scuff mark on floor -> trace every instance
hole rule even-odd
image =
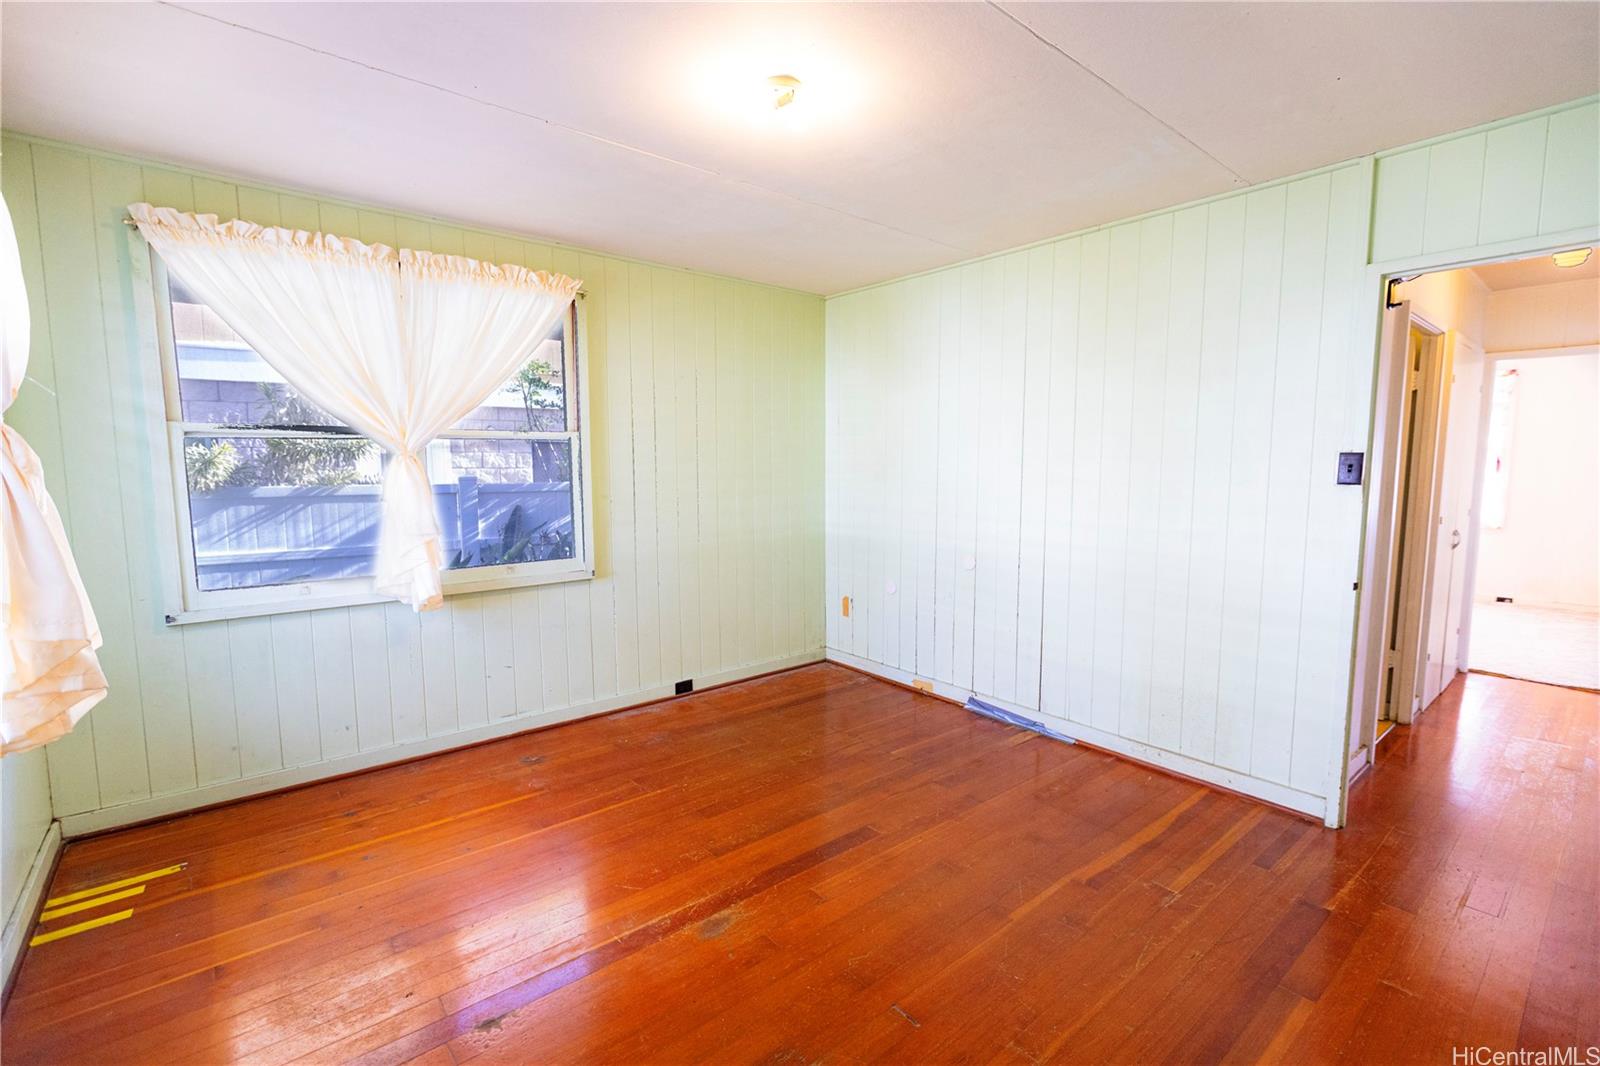
[[[892,1004],[890,1009],[908,1022],[915,1028],[920,1029],[921,1023],[910,1015],[902,1008],[897,1004]]]

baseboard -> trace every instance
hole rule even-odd
[[[828,660],[904,685],[931,686],[932,693],[959,703],[974,695],[985,701],[1024,716],[1042,721],[1053,730],[1091,746],[1148,766],[1275,805],[1323,822],[1328,802],[1322,797],[1271,781],[1230,770],[1030,708],[1023,707],[985,694],[978,694],[831,648],[826,651]]]
[[[0,1004],[8,996],[37,917],[41,909],[62,849],[63,836],[60,822],[52,822],[46,832],[25,878],[21,893],[0,934]]]
[[[444,735],[422,739],[232,781],[222,782],[183,792],[137,800],[125,804],[63,816],[60,821],[61,832],[67,840],[341,776],[637,706],[674,697],[674,686],[669,684],[545,712],[508,718]],[[697,692],[825,659],[822,648],[694,678]]]

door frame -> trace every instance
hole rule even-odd
[[[1381,635],[1388,599],[1383,588],[1374,590],[1372,576],[1389,557],[1391,534],[1384,533],[1374,510],[1383,494],[1373,492],[1373,485],[1394,484],[1395,449],[1383,431],[1391,420],[1385,416],[1393,407],[1404,380],[1397,377],[1391,347],[1384,343],[1389,280],[1537,256],[1580,245],[1600,246],[1600,226],[1585,226],[1558,232],[1368,264],[1357,305],[1357,315],[1370,315],[1363,327],[1373,349],[1368,446],[1363,492],[1362,534],[1358,562],[1348,705],[1334,733],[1329,780],[1335,795],[1328,804],[1325,823],[1331,827],[1346,825],[1350,784],[1354,777],[1373,763],[1373,744],[1365,741],[1355,753],[1351,749],[1352,738],[1360,736],[1361,716],[1377,694],[1369,680],[1366,651]]]
[[[1388,707],[1392,721],[1409,726],[1416,712],[1416,694],[1422,684],[1425,642],[1431,621],[1445,450],[1444,443],[1450,398],[1448,384],[1454,358],[1456,331],[1442,329],[1412,310],[1409,324],[1429,337],[1423,365],[1419,369],[1417,405],[1411,416],[1410,441],[1395,440],[1395,464],[1408,464],[1416,494],[1404,514],[1397,515],[1390,536],[1400,538],[1400,558],[1393,561],[1388,581],[1388,593],[1397,594],[1401,602],[1393,620],[1399,624],[1396,634],[1387,613],[1382,635],[1396,637],[1392,694],[1403,699]],[[1401,499],[1406,499],[1407,485],[1396,485]],[[1381,640],[1380,649],[1388,647],[1390,640]],[[1383,706],[1377,708],[1382,719]]]

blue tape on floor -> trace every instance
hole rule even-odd
[[[965,704],[966,708],[976,713],[995,720],[1025,729],[1068,743],[1076,743],[1074,738],[1056,732],[1039,722],[985,702],[970,696]]]

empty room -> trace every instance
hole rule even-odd
[[[0,613],[5,629],[0,736],[0,1061],[10,1064],[1301,1063],[1586,1066],[1600,1063],[1600,626],[1596,348],[1600,319],[1600,3],[370,3],[8,2],[0,3]]]

